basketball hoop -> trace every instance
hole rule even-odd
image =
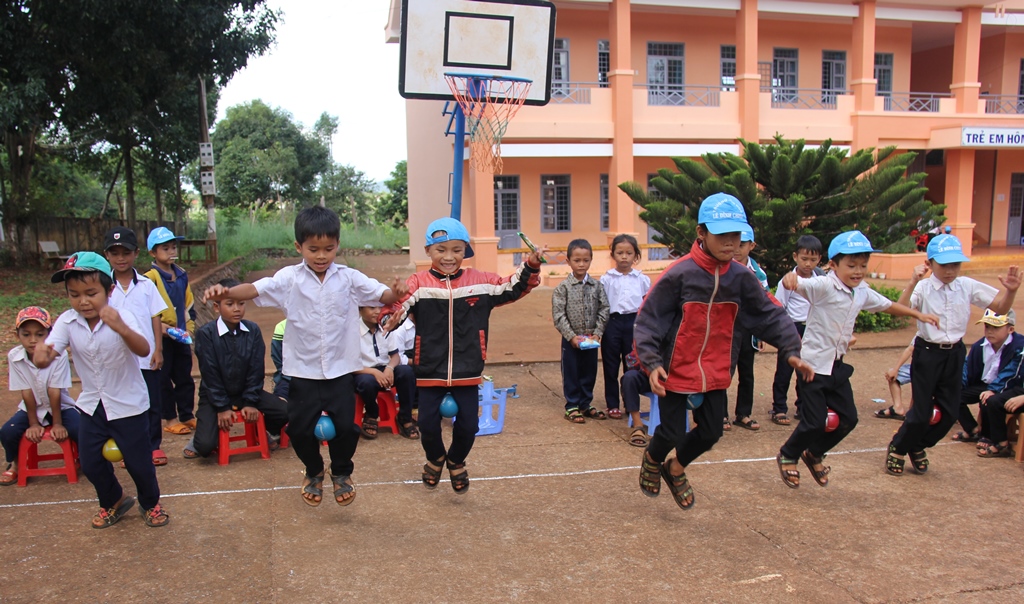
[[[517,77],[456,73],[445,73],[445,78],[466,119],[466,129],[469,134],[471,155],[470,164],[479,171],[494,174],[502,174],[502,160],[500,152],[500,144],[509,123],[526,99],[533,80]]]

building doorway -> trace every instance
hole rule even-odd
[[[1024,245],[1024,240],[1021,236],[1022,210],[1024,210],[1024,173],[1015,173],[1011,177],[1007,239],[1007,245]]]

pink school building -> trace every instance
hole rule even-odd
[[[546,107],[523,107],[510,125],[502,146],[504,173],[495,177],[466,167],[462,217],[473,236],[477,268],[511,272],[520,229],[538,243],[559,247],[580,236],[605,247],[616,232],[635,233],[642,244],[653,243],[634,203],[614,185],[626,181],[644,182],[660,168],[672,168],[671,156],[696,157],[707,152],[738,152],[737,139],[770,141],[776,133],[812,144],[826,139],[854,149],[892,145],[919,153],[917,168],[928,172],[929,199],[947,205],[947,223],[966,246],[1021,246],[1024,197],[1024,1],[944,0],[558,0],[551,101]],[[453,139],[445,137],[441,101],[407,100],[406,104],[411,248],[413,261],[426,265],[419,237],[431,219],[446,214]],[[391,43],[399,40],[401,0],[393,0],[385,35]],[[598,251],[594,271],[605,269],[607,252]],[[654,249],[653,258],[664,258],[663,250]],[[664,263],[645,261],[651,269]]]

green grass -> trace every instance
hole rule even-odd
[[[270,222],[252,224],[245,222],[232,227],[218,228],[218,256],[222,262],[241,256],[247,256],[257,249],[279,249],[290,250],[294,249],[294,228],[291,222],[286,224],[274,221]],[[341,249],[364,249],[368,246],[373,249],[395,249],[408,245],[409,238],[407,230],[388,227],[362,228],[356,230],[348,225],[342,225],[339,243]]]

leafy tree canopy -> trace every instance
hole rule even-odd
[[[807,148],[803,140],[789,141],[777,135],[775,143],[765,145],[742,141],[743,157],[728,153],[702,155],[703,163],[685,158],[673,158],[677,170],[661,169],[650,184],[657,190],[651,193],[636,182],[621,183],[619,187],[644,209],[639,216],[659,233],[654,238],[680,254],[688,252],[696,236],[698,209],[703,198],[721,191],[735,196],[743,203],[759,247],[753,253],[773,283],[792,267],[791,256],[798,238],[806,234],[818,236],[826,250],[833,237],[846,230],[860,229],[878,250],[907,238],[911,230],[942,222],[943,205],[934,205],[925,198],[924,173],[906,174],[915,153],[894,154],[895,147],[864,149],[851,154],[826,142],[816,148]]]
[[[403,226],[408,220],[408,194],[407,171],[407,160],[402,160],[397,163],[388,180],[383,183],[388,190],[382,195],[379,203],[376,208],[375,217],[378,224],[390,224],[397,227]]]

